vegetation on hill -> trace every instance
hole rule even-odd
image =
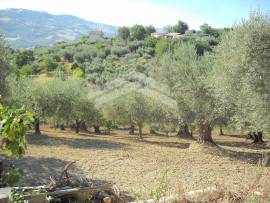
[[[115,26],[99,23],[89,21],[70,15],[53,15],[46,12],[35,11],[31,10],[23,9],[4,9],[0,11],[0,30],[3,31],[8,42],[12,47],[17,48],[32,48],[38,46],[48,46],[59,41],[70,41],[75,40],[81,37],[87,33],[93,30],[103,30],[105,36],[115,36],[117,29]]]
[[[39,127],[40,121],[45,121],[58,126],[72,126],[78,133],[80,128],[94,127],[96,132],[100,132],[100,126],[104,126],[109,129],[117,125],[128,126],[133,132],[136,125],[139,130],[139,134],[142,139],[142,129],[145,124],[153,130],[178,131],[179,136],[191,136],[194,129],[198,130],[200,143],[214,143],[211,134],[213,128],[227,126],[252,132],[256,142],[262,142],[261,136],[262,132],[268,133],[269,113],[269,90],[267,66],[268,62],[267,48],[268,44],[268,31],[270,27],[270,21],[267,15],[256,13],[251,15],[250,19],[239,24],[232,29],[215,29],[207,24],[203,24],[198,31],[188,30],[188,25],[180,20],[176,25],[168,27],[169,31],[182,33],[181,37],[173,39],[152,37],[151,33],[155,32],[155,27],[149,26],[135,25],[131,27],[120,27],[116,38],[99,38],[94,41],[86,36],[77,41],[69,42],[59,42],[47,48],[37,48],[25,50],[16,50],[1,46],[6,53],[1,61],[2,67],[8,67],[6,58],[10,60],[9,69],[12,73],[9,77],[5,77],[7,89],[5,98],[8,102],[24,106],[34,114],[36,134],[40,132]]]
[[[265,147],[264,143],[269,138],[270,108],[270,74],[269,70],[270,28],[270,14],[251,13],[250,18],[236,25],[231,29],[215,29],[204,23],[198,31],[190,30],[186,22],[178,21],[176,25],[168,26],[167,31],[178,33],[176,38],[156,37],[150,35],[156,31],[153,26],[135,25],[131,27],[120,27],[116,37],[100,37],[96,39],[86,36],[71,42],[58,42],[48,47],[39,47],[22,50],[9,48],[0,37],[0,100],[5,105],[0,104],[0,128],[1,148],[7,155],[19,157],[24,155],[27,142],[26,133],[30,126],[35,131],[33,138],[48,145],[48,136],[37,136],[42,133],[40,124],[44,123],[52,128],[71,129],[76,133],[85,132],[92,128],[96,134],[104,133],[109,134],[113,128],[128,128],[130,136],[136,134],[143,142],[137,142],[137,137],[130,139],[142,147],[147,144],[160,146],[154,150],[159,151],[164,143],[148,137],[144,140],[147,129],[152,134],[163,133],[176,135],[181,138],[192,138],[195,133],[197,139],[196,158],[207,160],[212,159],[198,146],[219,144],[223,141],[212,136],[214,129],[218,127],[223,135],[223,128],[247,134],[256,149]],[[79,148],[96,146],[86,141],[97,142],[97,148],[114,148],[127,145],[123,143],[99,143],[102,137],[94,138],[85,137],[75,141],[71,139],[67,141],[61,137],[55,137],[52,142],[54,146],[59,143]],[[165,146],[179,153],[180,148],[187,149],[193,141],[187,139],[187,143],[167,142],[179,138],[163,137],[166,141]],[[243,160],[243,154],[230,151],[226,155]],[[248,152],[254,162],[257,158],[257,152]],[[234,141],[238,140],[237,147],[246,144],[233,137]],[[3,177],[0,161],[0,179]],[[108,171],[113,168],[106,164]],[[71,155],[77,156],[78,150]],[[131,156],[123,151],[124,156]],[[236,147],[233,142],[230,147]]]

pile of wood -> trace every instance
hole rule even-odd
[[[74,202],[97,203],[123,203],[127,202],[121,197],[120,191],[115,184],[106,181],[98,180],[90,180],[84,177],[72,174],[68,171],[75,162],[69,162],[63,169],[61,173],[58,177],[49,177],[49,184],[40,186],[32,187],[19,187],[11,188],[8,195],[15,194],[19,194],[19,196],[23,197],[23,200],[29,203],[46,203],[48,198],[56,199],[61,202]],[[9,203],[7,194],[2,197],[0,195],[0,203]]]
[[[69,168],[76,162],[69,162],[64,168],[60,176],[57,178],[50,177],[50,182],[47,187],[48,193],[51,196],[56,196],[64,198],[72,198],[83,202],[96,203],[123,203],[125,202],[121,196],[120,192],[116,185],[112,183],[106,181],[98,180],[90,180],[84,177],[76,175],[72,175],[68,172]]]

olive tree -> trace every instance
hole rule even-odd
[[[35,60],[34,56],[34,52],[31,50],[27,50],[23,51],[17,51],[15,58],[15,63],[18,68],[21,68],[26,65],[31,63]]]
[[[234,126],[245,131],[262,131],[269,132],[270,112],[270,71],[269,67],[270,59],[270,55],[269,51],[270,47],[270,18],[269,14],[255,13],[251,13],[250,18],[241,22],[228,32],[224,33],[222,36],[220,45],[215,50],[216,54],[215,67],[213,75],[213,82],[216,94],[222,99],[224,108],[231,108],[235,112],[232,118],[232,122]]]
[[[160,60],[165,60],[161,66],[157,66],[156,70],[160,75],[161,79],[169,85],[171,89],[171,93],[178,102],[178,108],[181,122],[185,124],[193,124],[198,128],[199,134],[198,142],[204,144],[214,143],[212,139],[212,130],[220,116],[219,111],[220,103],[212,92],[208,79],[212,69],[212,63],[213,59],[210,55],[198,56],[195,47],[188,43],[181,43],[174,53],[166,56]],[[168,66],[170,67],[168,71],[166,71]],[[183,127],[187,127],[184,124]]]
[[[125,41],[129,38],[130,34],[130,31],[128,27],[122,26],[124,27],[119,27],[118,29],[118,33],[117,34],[121,39]]]
[[[125,125],[129,125],[132,127],[131,128],[136,125],[138,127],[139,135],[139,136],[142,140],[142,131],[144,124],[150,121],[151,117],[152,107],[151,103],[152,103],[151,99],[136,91],[131,91],[133,92],[130,92],[126,95],[122,97],[116,98],[113,104],[114,105],[109,105],[106,109],[105,116],[106,114],[114,118],[119,124]]]
[[[156,30],[154,26],[152,25],[147,26],[145,28],[146,34],[147,36],[151,36],[151,32],[152,33],[156,32]]]
[[[47,112],[47,107],[49,103],[49,101],[45,95],[46,95],[45,88],[46,86],[44,81],[40,81],[34,80],[30,78],[24,77],[26,78],[18,78],[13,75],[9,76],[7,80],[9,93],[10,102],[11,102],[18,105],[25,106],[25,108],[33,113],[34,121],[34,125],[35,133],[40,134],[40,118],[44,116]]]
[[[84,122],[85,123],[89,123],[93,122],[100,116],[95,109],[93,104],[88,98],[88,89],[85,85],[83,81],[77,79],[69,80],[63,80],[59,78],[53,78],[45,80],[35,80],[30,78],[26,78],[20,79],[14,77],[10,77],[9,82],[9,87],[10,97],[11,101],[15,103],[20,105],[24,105],[29,111],[33,112],[34,116],[34,121],[35,133],[40,134],[40,119],[48,120],[52,121],[57,124],[75,124],[75,128],[76,132],[79,132],[79,125]]]
[[[101,116],[100,116],[99,112],[95,109],[94,104],[88,97],[87,99],[87,95],[82,95],[79,97],[77,97],[75,102],[71,108],[72,112],[72,117],[75,121],[75,132],[78,133],[79,133],[80,126],[83,124],[87,124],[90,126],[95,125],[99,120]]]
[[[2,35],[0,33],[0,88],[0,95],[4,95],[6,93],[6,89],[5,79],[11,67],[10,66],[8,58],[8,48],[4,43]]]
[[[83,81],[78,79],[67,80],[55,79],[47,81],[46,87],[46,91],[44,97],[49,101],[47,105],[47,109],[46,116],[50,118],[55,122],[59,124],[74,124],[76,133],[79,133],[80,126],[84,123],[85,124],[90,124],[92,125],[96,123],[100,116],[99,112],[95,108],[93,103],[88,97],[88,89],[85,85]]]
[[[130,33],[132,38],[132,39],[139,40],[143,40],[146,36],[146,31],[143,25],[139,25],[137,24],[133,26],[132,25]]]
[[[189,28],[188,24],[180,20],[179,20],[176,25],[171,26],[167,26],[166,29],[168,32],[174,32],[182,34],[184,34]]]

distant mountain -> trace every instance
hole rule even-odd
[[[80,37],[89,33],[89,31],[96,30],[102,30],[106,36],[110,36],[115,35],[118,27],[110,25],[100,23],[92,22],[70,15],[53,15],[46,12],[35,11],[23,9],[5,9],[0,11],[0,32],[4,33],[6,39],[12,47],[19,48],[27,48],[37,46],[47,46],[57,41],[65,41],[74,40]]]

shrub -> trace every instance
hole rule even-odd
[[[112,47],[111,51],[112,53],[113,54],[119,57],[123,56],[129,52],[126,48],[122,47]]]
[[[30,75],[34,73],[33,66],[32,66],[28,64],[26,66],[25,64],[22,68],[18,69],[19,74],[23,76],[25,76]]]
[[[155,48],[158,41],[158,39],[153,37],[148,37],[144,39],[143,43],[144,47],[148,47]]]
[[[39,64],[39,67],[44,70],[48,72],[55,70],[58,65],[52,58],[47,58],[43,59]]]
[[[83,77],[84,73],[83,72],[80,68],[75,68],[77,69],[73,70],[73,77],[78,78]]]

